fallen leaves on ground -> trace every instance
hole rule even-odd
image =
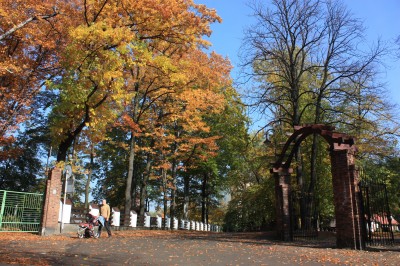
[[[267,233],[224,233],[189,231],[180,230],[176,231],[164,230],[129,230],[125,231],[113,231],[113,237],[108,239],[106,234],[99,239],[90,238],[86,239],[80,239],[73,233],[66,235],[42,236],[29,233],[0,233],[0,263],[26,265],[50,265],[59,264],[69,260],[88,265],[97,264],[100,259],[109,258],[109,265],[116,263],[134,264],[138,262],[154,264],[164,263],[178,265],[185,265],[193,263],[197,265],[230,265],[234,264],[265,265],[270,265],[275,261],[288,263],[289,265],[315,263],[323,265],[396,265],[400,259],[400,247],[394,247],[392,251],[383,250],[359,251],[334,248],[334,241],[308,241],[284,242],[276,241]]]

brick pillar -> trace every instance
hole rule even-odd
[[[331,152],[331,163],[334,198],[337,236],[337,248],[365,249],[365,244],[361,230],[361,215],[358,181],[358,173],[356,170],[354,163],[354,151],[347,145],[342,144],[341,146],[335,145],[333,150]]]
[[[292,169],[278,168],[280,169],[273,169],[272,171],[274,175],[275,181],[275,187],[276,209],[276,218],[277,234],[278,238],[284,241],[292,241],[293,239],[291,231],[290,206],[290,174],[292,173]]]
[[[60,202],[62,186],[61,175],[62,177],[62,170],[58,168],[53,168],[49,174],[48,181],[47,179],[46,186],[45,196],[42,213],[41,228],[40,235],[50,235],[60,233],[60,229],[58,221],[59,217],[60,206]]]

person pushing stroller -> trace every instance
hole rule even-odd
[[[92,214],[94,213],[89,212],[86,216],[86,222],[83,222],[79,224],[78,229],[78,237],[80,238],[84,238],[84,237],[88,238],[92,237],[96,238],[99,236],[95,233],[94,228],[95,226],[99,226],[99,225],[98,217]]]
[[[107,229],[108,237],[111,237],[112,235],[109,223],[110,213],[110,208],[105,199],[103,199],[102,202],[102,204],[100,208],[100,215],[98,218],[99,224],[98,233],[97,237],[100,238],[103,226],[104,227]]]

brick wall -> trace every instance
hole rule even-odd
[[[360,203],[358,181],[358,173],[354,164],[354,156],[355,150],[347,145],[344,144],[340,145],[335,145],[331,152],[332,178],[334,197],[336,223],[337,241],[337,248],[365,249],[365,244],[363,238],[360,213]],[[271,170],[275,178],[276,210],[277,233],[279,238],[284,241],[293,241],[291,234],[289,197],[290,193],[290,179],[291,169],[280,168]]]
[[[358,193],[358,176],[354,164],[354,155],[351,149],[340,149],[331,151],[332,176],[336,222],[337,242],[337,247],[342,248],[363,249],[364,245],[362,238],[361,230],[360,209]]]
[[[289,197],[290,199],[290,177],[293,169],[278,168],[274,173],[275,183],[276,206],[276,210],[277,236],[278,238],[284,241],[292,241],[293,239],[291,233]]]
[[[43,206],[41,226],[41,232],[40,230],[41,235],[50,235],[60,233],[60,229],[58,221],[59,217],[60,207],[60,202],[62,186],[61,175],[62,177],[62,170],[58,168],[54,168],[49,174],[48,181],[47,179],[46,186],[45,197]]]

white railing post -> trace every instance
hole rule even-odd
[[[120,212],[118,208],[117,207],[113,207],[112,210],[112,216],[111,225],[114,226],[120,226]]]
[[[135,211],[131,210],[130,213],[130,221],[129,226],[132,227],[137,227],[137,213]]]

